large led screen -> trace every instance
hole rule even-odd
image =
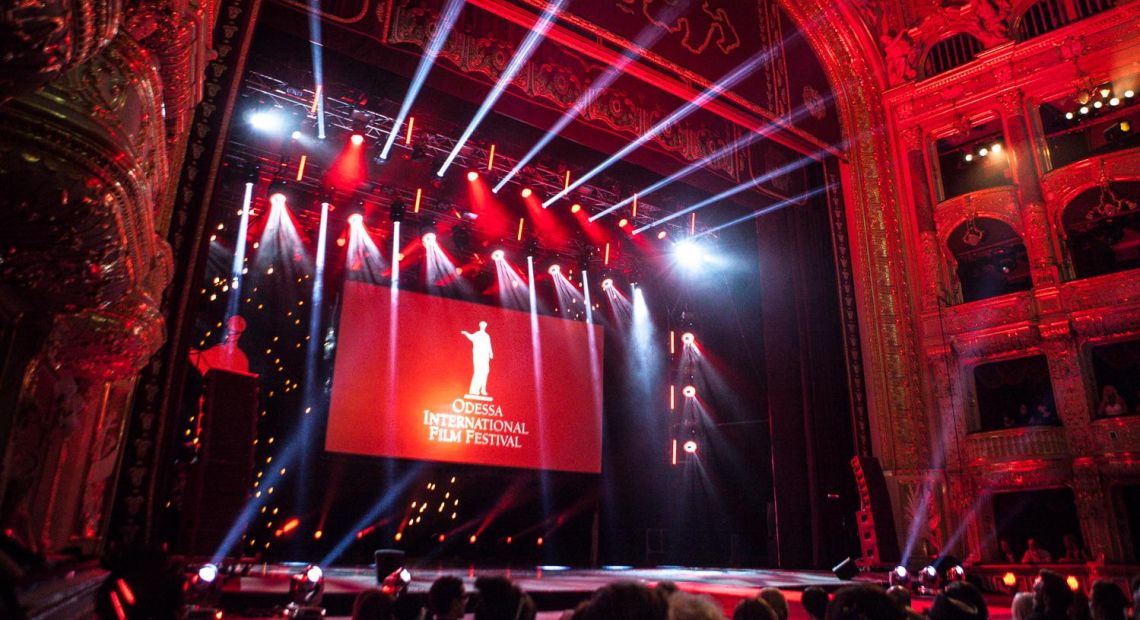
[[[326,442],[328,451],[374,456],[593,473],[600,473],[602,413],[601,381],[603,329],[586,323],[526,313],[350,281],[345,283]]]

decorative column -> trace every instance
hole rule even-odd
[[[1035,162],[1035,146],[1026,117],[1027,113],[1024,96],[1020,89],[1002,94],[998,98],[1001,108],[1007,145],[1006,152],[1017,188],[1024,231],[1024,240],[1028,252],[1032,277],[1035,288],[1052,287],[1059,283],[1058,257],[1050,224],[1047,217],[1040,179]]]
[[[909,193],[915,218],[920,248],[921,280],[920,301],[922,312],[935,312],[938,308],[939,300],[945,298],[944,274],[935,223],[930,182],[930,167],[926,156],[925,137],[920,127],[913,126],[901,131],[900,135],[905,151],[906,175],[909,181]]]

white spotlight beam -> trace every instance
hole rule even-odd
[[[584,110],[595,97],[606,89],[623,74],[626,67],[641,56],[645,49],[653,46],[667,31],[656,26],[647,26],[635,37],[630,48],[630,53],[621,55],[621,59],[617,63],[612,65],[586,88],[573,105],[537,143],[515,165],[492,189],[492,193],[497,193],[556,137]],[[655,21],[661,23],[671,23],[689,7],[687,0],[664,9]]]
[[[464,4],[464,0],[448,0],[435,27],[435,30],[418,64],[411,83],[380,154],[381,159],[386,159],[413,104],[423,84],[439,53],[447,39],[461,9]]]
[[[246,182],[237,238],[235,244],[235,251],[231,270],[230,295],[227,301],[227,307],[226,320],[239,312],[241,292],[247,244],[248,227],[254,182]]]
[[[753,179],[745,182],[676,212],[670,214],[634,230],[632,234],[638,234],[682,216],[733,196],[750,189],[780,175],[786,174],[816,161],[814,155],[822,155],[824,151],[818,151],[812,156],[807,156],[793,161],[787,164]]]
[[[709,235],[743,222],[762,216],[823,193],[826,189],[823,187],[819,187],[779,202],[768,206],[701,232],[689,239],[694,239]]]
[[[745,148],[757,141],[770,135],[779,129],[774,124],[761,127],[710,154],[689,164],[677,172],[656,182],[634,194],[641,199],[699,170],[703,169],[710,163],[731,154],[740,149]],[[632,195],[590,217],[588,221],[592,222],[606,215],[631,203],[634,199]],[[791,115],[786,124],[791,126],[809,112],[808,106],[802,106]]]
[[[483,119],[494,105],[518,72],[522,68],[557,17],[565,0],[553,0],[544,10],[535,24],[517,49],[514,56],[479,108],[471,121],[436,174],[442,177]]]
[[[593,169],[582,176],[561,191],[544,202],[542,207],[547,207],[599,174],[609,167],[622,159],[648,141],[654,138],[666,129],[733,87],[772,56],[774,50],[765,50],[754,55],[731,71],[717,82],[700,93],[697,97],[678,108],[651,128]]]

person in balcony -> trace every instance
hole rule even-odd
[[[1127,413],[1127,405],[1114,385],[1105,385],[1103,389],[1098,410],[1098,417],[1111,417],[1123,415]]]
[[[1063,541],[1065,550],[1063,555],[1058,560],[1058,562],[1067,563],[1082,563],[1089,560],[1088,554],[1082,549],[1076,537],[1072,534],[1067,534],[1063,536]]]
[[[1036,409],[1032,415],[1031,420],[1031,424],[1042,425],[1059,425],[1059,420],[1057,416],[1050,407],[1043,403],[1037,405]]]
[[[1027,548],[1021,559],[1021,564],[1031,564],[1052,563],[1052,554],[1046,549],[1039,546],[1035,538],[1029,538],[1027,542]]]
[[[1016,563],[1017,561],[1016,555],[1008,539],[1003,538],[999,540],[999,560],[1009,563]]]

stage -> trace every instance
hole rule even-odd
[[[886,584],[887,573],[864,573],[852,581],[841,581],[829,572],[756,569],[700,569],[679,567],[582,569],[556,566],[522,568],[434,567],[410,567],[412,581],[408,592],[422,597],[435,579],[443,575],[453,575],[463,579],[468,590],[473,590],[476,577],[507,575],[534,599],[542,618],[557,618],[606,584],[622,580],[635,580],[651,585],[664,581],[674,582],[683,591],[706,595],[715,599],[729,616],[739,600],[755,595],[763,587],[780,588],[788,599],[792,619],[807,618],[799,602],[802,589],[815,585],[831,592],[850,583],[869,583]],[[223,588],[222,605],[228,617],[270,617],[275,607],[286,604],[289,576],[305,567],[301,564],[255,565],[248,575],[231,577]],[[323,603],[330,617],[350,616],[353,600],[362,590],[376,586],[375,570],[370,567],[354,568],[330,568],[325,571],[325,592]],[[991,604],[991,618],[1008,618],[1008,601],[994,597]],[[930,598],[916,598],[916,608],[929,607]]]

